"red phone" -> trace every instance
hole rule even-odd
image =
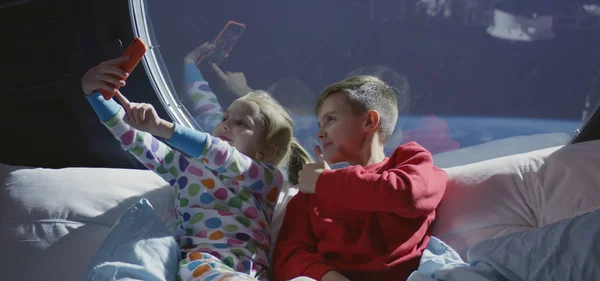
[[[244,32],[246,28],[244,24],[234,21],[228,21],[219,34],[212,43],[215,45],[215,49],[209,53],[200,57],[196,63],[197,68],[203,61],[209,65],[213,63],[219,65],[225,58],[227,54],[228,54]]]
[[[121,57],[129,56],[129,59],[116,67],[130,74],[133,70],[141,60],[145,53],[147,48],[143,41],[139,38],[135,38],[133,41],[124,52]],[[105,100],[110,100],[114,96],[115,92],[107,91],[99,88],[99,92],[101,93]],[[118,85],[114,85],[117,90],[121,87]]]

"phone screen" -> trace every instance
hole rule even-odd
[[[220,65],[230,51],[239,39],[245,30],[246,27],[242,24],[229,21],[218,36],[213,43],[215,45],[215,49],[199,60],[198,64],[203,64],[203,67],[209,67],[214,63]]]

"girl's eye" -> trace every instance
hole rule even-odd
[[[236,125],[237,125],[241,127],[247,127],[246,123],[243,121],[236,121]]]
[[[331,121],[335,119],[331,116],[328,116],[327,119],[327,121]]]
[[[221,120],[221,122],[225,122],[227,119],[226,115],[225,117],[224,115]]]

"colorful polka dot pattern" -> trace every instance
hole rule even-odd
[[[254,161],[233,148],[226,142],[208,135],[204,152],[198,159],[189,158],[177,151],[170,148],[147,133],[135,130],[122,121],[124,109],[115,116],[104,123],[121,143],[122,147],[133,155],[147,167],[163,178],[172,186],[176,202],[174,212],[175,220],[173,226],[182,251],[211,253],[225,262],[224,258],[231,257],[231,268],[250,275],[263,265],[268,266],[267,254],[271,239],[268,227],[280,189],[283,184],[283,176],[279,170],[267,164]],[[207,266],[202,269],[210,272]]]
[[[197,123],[206,131],[211,131],[215,128],[222,118],[223,114],[222,108],[218,102],[216,96],[206,81],[197,81],[186,86],[185,94],[192,103],[191,109],[193,110],[192,114]]]
[[[217,281],[229,276],[235,276],[237,280],[246,280],[250,281],[267,280],[266,272],[261,270],[249,259],[241,259],[234,255],[226,256],[222,256],[217,253],[208,253],[192,252],[187,254],[186,258],[182,259],[179,264],[179,276],[180,280],[199,281]],[[236,264],[245,268],[241,270],[237,269]]]

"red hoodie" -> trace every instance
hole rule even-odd
[[[435,210],[441,200],[445,190],[447,176],[445,172],[434,165],[431,154],[418,144],[411,142],[397,148],[390,157],[381,162],[364,167],[360,166],[351,166],[341,169],[324,171],[317,180],[315,194],[299,193],[289,202],[274,252],[274,267],[275,281],[285,281],[301,276],[305,276],[320,280],[327,271],[336,270],[351,280],[406,280],[412,271],[417,269],[421,255],[429,240],[429,227],[435,217]]]

